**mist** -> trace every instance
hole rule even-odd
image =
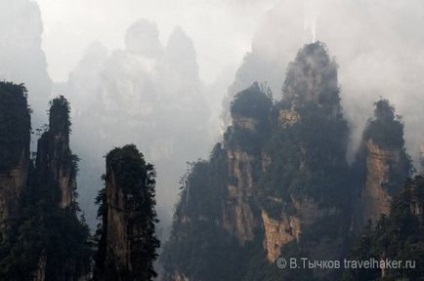
[[[424,117],[420,109],[423,101],[423,87],[424,53],[422,47],[424,43],[424,31],[420,28],[424,23],[424,4],[420,1],[399,2],[395,1],[343,1],[321,0],[319,1],[281,1],[264,16],[265,19],[254,35],[251,51],[246,56],[230,89],[230,96],[251,84],[255,80],[267,81],[277,98],[281,96],[281,87],[287,65],[295,56],[299,47],[306,43],[318,40],[325,43],[339,66],[339,82],[341,89],[341,97],[345,115],[349,121],[351,129],[351,143],[348,158],[352,160],[353,155],[360,142],[362,131],[368,119],[372,116],[373,104],[381,97],[389,99],[405,122],[405,136],[408,150],[417,166],[424,131],[419,121]]]
[[[339,66],[339,80],[343,108],[351,129],[350,160],[359,143],[364,125],[372,115],[373,103],[381,97],[389,99],[404,120],[408,151],[417,163],[424,134],[424,128],[420,122],[424,117],[421,107],[423,102],[424,76],[424,3],[418,0],[401,2],[393,0],[359,1],[348,0],[290,1],[209,1],[195,4],[190,1],[116,1],[56,1],[0,0],[0,79],[27,84],[29,103],[35,112],[45,112],[49,98],[63,94],[71,103],[73,128],[71,148],[82,158],[78,180],[79,201],[90,226],[96,225],[94,199],[103,184],[100,178],[105,169],[103,156],[112,148],[129,143],[135,143],[150,162],[155,164],[157,171],[157,208],[165,236],[170,223],[174,205],[178,197],[180,178],[184,175],[188,162],[207,157],[213,144],[220,138],[220,129],[228,125],[228,106],[233,96],[256,81],[266,82],[273,92],[275,99],[280,99],[287,65],[304,44],[318,40],[325,43]],[[41,125],[46,116],[33,116],[33,129]]]

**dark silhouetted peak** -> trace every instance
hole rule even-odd
[[[125,39],[126,51],[133,53],[137,53],[150,58],[154,58],[159,56],[163,54],[163,49],[160,43],[159,38],[159,32],[156,24],[146,20],[140,19],[128,28]]]
[[[106,158],[106,163],[109,174],[114,174],[116,178],[116,182],[123,188],[124,193],[128,193],[127,192],[126,188],[137,183],[138,184],[144,184],[146,177],[146,163],[143,155],[138,150],[135,145],[127,145],[122,148],[116,148],[109,152]],[[142,180],[138,182],[134,182],[132,177],[140,176]],[[141,185],[137,187],[142,188]]]
[[[283,100],[287,101],[296,106],[302,105],[306,102],[313,102],[317,104],[333,108],[339,108],[339,94],[337,72],[337,64],[330,58],[325,44],[320,42],[316,42],[304,46],[297,54],[295,61],[289,64],[285,81],[283,87]]]
[[[389,101],[386,99],[380,99],[379,101],[375,103],[374,117],[378,120],[391,122],[395,119],[395,111],[394,107],[390,105]]]
[[[259,85],[256,81],[248,88],[238,93],[235,97],[231,105],[231,115],[233,118],[239,116],[255,118],[261,118],[266,117],[269,113],[270,109],[272,105],[272,100],[265,92],[261,90]]]
[[[364,131],[364,140],[372,139],[376,144],[382,147],[390,148],[403,149],[404,142],[404,127],[402,122],[400,118],[395,115],[395,108],[391,105],[387,99],[381,99],[375,103],[374,118],[368,121],[368,124]]]
[[[69,137],[70,129],[70,125],[71,125],[69,113],[70,113],[70,107],[67,99],[62,96],[60,96],[52,100],[49,105],[51,105],[49,115],[50,129],[52,133],[62,133]]]

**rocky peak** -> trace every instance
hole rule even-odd
[[[304,46],[298,53],[294,61],[289,64],[283,88],[283,100],[289,103],[292,107],[296,108],[308,102],[312,102],[328,109],[330,113],[335,114],[339,113],[340,109],[337,70],[337,65],[334,60],[329,57],[326,45],[320,42],[315,42]]]
[[[269,121],[269,117],[270,111],[272,105],[272,101],[270,97],[265,94],[264,90],[263,92],[256,81],[250,87],[245,90],[240,92],[235,96],[234,100],[231,105],[231,114],[233,126],[236,129],[244,129],[251,132],[256,132],[259,126],[263,126]]]
[[[156,24],[144,19],[140,19],[130,26],[127,31],[125,39],[125,43],[126,51],[132,53],[139,54],[147,58],[157,58],[163,55],[163,48],[159,40],[159,31]]]
[[[197,57],[193,42],[186,34],[181,27],[177,26],[173,31],[170,36],[166,48],[166,54],[165,58],[170,67],[185,81],[190,80],[198,80],[198,65],[196,57]]]
[[[283,109],[279,111],[279,120],[283,128],[294,125],[296,122],[300,120],[300,116],[298,112],[294,110],[283,110]]]

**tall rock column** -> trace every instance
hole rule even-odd
[[[228,192],[228,198],[223,204],[223,227],[232,234],[237,237],[241,244],[254,239],[255,229],[260,226],[260,221],[258,218],[259,210],[256,205],[252,203],[255,190],[260,175],[256,169],[262,160],[261,152],[263,143],[266,137],[267,131],[269,124],[269,117],[272,104],[271,100],[260,88],[257,82],[252,85],[252,86],[236,95],[235,99],[231,106],[231,113],[233,126],[229,127],[224,137],[224,145],[227,151],[229,181],[227,186]]]
[[[29,158],[30,130],[31,129],[30,120],[30,115],[27,103],[26,90],[24,86],[10,83],[0,82],[0,243],[4,240],[6,231],[10,225],[10,221],[17,218],[19,210],[19,203],[21,194],[25,188],[27,181]]]
[[[356,166],[362,173],[362,182],[360,182],[359,201],[356,205],[356,217],[355,221],[359,226],[358,230],[362,229],[369,221],[376,223],[381,215],[388,215],[393,196],[398,195],[403,184],[410,175],[411,169],[411,164],[408,156],[405,151],[403,133],[403,124],[399,121],[395,115],[394,109],[387,100],[382,99],[375,103],[374,119],[370,120],[364,131],[362,145],[358,154]]]
[[[153,268],[153,261],[157,258],[156,250],[159,246],[159,242],[155,236],[156,213],[154,209],[155,201],[154,197],[155,173],[153,166],[145,162],[144,158],[134,145],[128,145],[121,148],[116,148],[107,155],[106,162],[105,190],[99,194],[100,212],[102,216],[102,222],[99,250],[96,261],[95,280],[104,281],[150,280],[157,275]]]
[[[56,189],[52,195],[56,197],[55,199],[61,208],[69,207],[74,200],[74,192],[76,188],[76,174],[77,170],[76,163],[78,159],[73,155],[69,145],[70,123],[69,115],[70,109],[68,101],[62,96],[52,100],[49,114],[49,130],[43,133],[38,142],[38,146],[36,163],[38,180],[46,186]]]

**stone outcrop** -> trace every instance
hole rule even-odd
[[[278,220],[269,217],[268,214],[262,209],[261,215],[263,223],[265,233],[264,242],[264,248],[267,253],[268,261],[272,263],[276,261],[281,255],[281,247],[287,244],[292,241],[298,241],[300,237],[300,221],[299,217],[291,216],[283,216],[285,217]]]
[[[263,244],[269,262],[272,263],[285,254],[282,250],[283,246],[291,242],[299,243],[304,232],[308,232],[309,228],[313,227],[331,218],[339,221],[342,217],[342,211],[335,207],[323,207],[318,205],[314,200],[305,198],[304,200],[299,201],[292,198],[291,204],[281,202],[285,207],[278,218],[272,217],[264,210],[260,211],[265,234]],[[333,244],[338,241],[327,237],[310,247],[309,251],[311,255],[315,255],[318,257],[332,257],[340,255],[340,248],[335,248]],[[342,229],[337,227],[334,230],[335,234]],[[324,248],[319,251],[315,251],[315,247]],[[323,250],[327,245],[329,249]],[[327,254],[331,248],[331,253]],[[278,200],[277,197],[272,200]]]
[[[290,126],[296,123],[300,118],[300,117],[299,113],[294,110],[280,110],[279,113],[279,120],[282,126],[285,127]]]
[[[366,161],[366,166],[367,172],[365,186],[361,193],[362,211],[363,215],[362,222],[364,225],[370,220],[374,223],[378,220],[381,215],[388,215],[390,211],[390,206],[393,194],[387,189],[387,185],[390,184],[390,175],[391,169],[396,168],[400,161],[400,149],[384,149],[380,147],[371,140],[368,140],[366,145],[368,153]]]

